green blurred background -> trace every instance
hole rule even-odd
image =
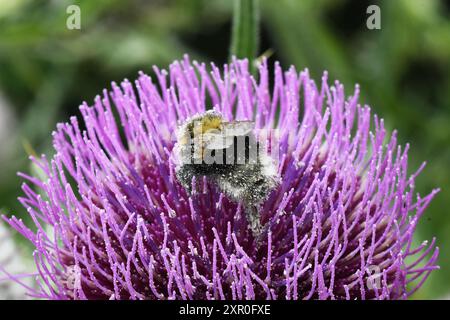
[[[221,64],[228,60],[233,2],[225,0],[174,0],[170,1],[118,0],[51,1],[35,0],[0,0],[0,210],[9,214],[26,215],[15,199],[20,195],[21,180],[15,175],[17,171],[33,171],[27,159],[27,153],[35,152],[52,154],[51,133],[57,122],[67,120],[70,115],[78,115],[78,105],[84,100],[89,102],[114,80],[133,79],[139,70],[150,72],[153,64],[164,67],[185,53],[196,59]],[[332,79],[340,79],[351,93],[356,82],[362,87],[362,102],[369,104],[377,114],[385,118],[389,129],[398,128],[401,143],[411,142],[410,167],[413,172],[425,159],[429,163],[415,185],[422,195],[438,186],[442,189],[427,211],[417,233],[417,242],[436,236],[441,250],[440,259],[441,270],[434,272],[427,283],[414,297],[423,299],[450,297],[450,46],[450,3],[438,0],[261,0],[260,52],[273,50],[272,60],[279,60],[284,67],[294,64],[299,70],[307,66],[318,80],[323,70],[328,70]],[[75,3],[81,7],[81,30],[67,30],[66,25],[66,7]],[[376,3],[381,9],[381,30],[368,30],[366,26],[366,7]]]

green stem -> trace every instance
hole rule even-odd
[[[235,56],[238,58],[248,58],[253,67],[253,61],[257,58],[259,41],[259,9],[258,0],[235,0],[233,19],[233,23],[230,56]]]

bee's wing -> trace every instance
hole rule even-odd
[[[244,136],[250,133],[253,129],[254,123],[250,121],[237,121],[233,122],[226,122],[222,123],[222,131],[212,130],[203,134],[203,140],[207,149],[225,149],[231,146],[234,141],[234,137],[239,136]]]
[[[203,140],[205,144],[205,148],[212,150],[223,149],[225,149],[229,147],[233,144],[234,138],[233,136],[227,136],[221,132],[217,132],[211,133],[213,132],[209,133],[205,133],[203,136]]]
[[[254,126],[254,122],[250,121],[236,121],[232,122],[224,122],[222,125],[226,136],[243,136],[248,134],[253,130]]]

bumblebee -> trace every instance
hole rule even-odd
[[[272,160],[263,149],[253,131],[254,127],[253,121],[235,121],[229,122],[225,121],[220,113],[211,110],[188,119],[179,128],[177,134],[177,143],[175,147],[178,163],[176,169],[176,176],[180,183],[190,194],[195,187],[192,183],[192,178],[205,176],[219,187],[218,188],[234,201],[244,205],[247,218],[250,228],[255,236],[260,235],[264,229],[260,221],[260,217],[258,213],[260,204],[267,198],[269,194],[279,183],[275,167]]]

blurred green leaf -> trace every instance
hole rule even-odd
[[[256,58],[258,53],[259,37],[259,0],[234,0],[235,4],[233,14],[233,19],[232,34],[230,55],[240,58],[248,58],[252,63]]]

